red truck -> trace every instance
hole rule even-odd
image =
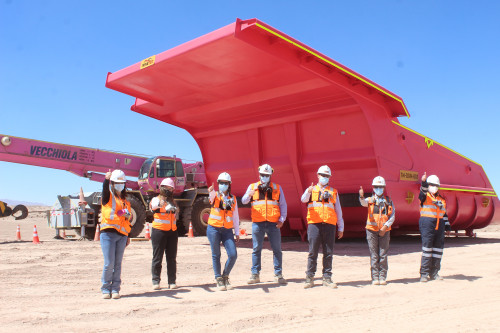
[[[274,169],[273,180],[282,186],[288,205],[288,220],[283,234],[306,236],[306,206],[300,202],[301,193],[316,179],[316,170],[325,163],[333,169],[333,186],[338,189],[344,215],[346,234],[357,235],[364,231],[367,211],[359,205],[358,192],[360,185],[369,190],[373,178],[379,174],[386,179],[388,192],[396,205],[398,222],[392,227],[395,233],[418,232],[419,206],[418,198],[420,177],[425,172],[439,176],[448,205],[447,209],[453,230],[465,230],[470,236],[474,229],[481,228],[498,219],[499,200],[481,165],[428,137],[402,125],[397,118],[410,116],[402,98],[315,50],[257,19],[239,20],[234,23],[107,75],[106,86],[136,98],[131,110],[185,129],[195,138],[202,153],[208,184],[214,182],[221,171],[231,173],[233,194],[241,197],[249,184],[258,180],[257,166],[268,162]],[[242,217],[248,216],[248,209],[242,209]]]
[[[127,180],[128,198],[132,207],[132,224],[131,237],[141,234],[145,221],[152,219],[152,213],[149,209],[149,201],[159,193],[159,185],[163,179],[170,177],[174,179],[176,185],[174,195],[176,200],[180,207],[180,219],[184,222],[178,225],[180,232],[185,232],[189,226],[189,222],[193,222],[193,227],[198,234],[203,234],[206,227],[206,220],[209,212],[208,195],[204,166],[202,162],[184,163],[177,156],[172,157],[160,156],[151,158],[103,150],[28,139],[0,134],[0,161],[25,164],[69,171],[74,174],[94,181],[103,182],[107,171],[111,169],[122,169],[128,177],[137,178],[137,180]],[[60,209],[49,212],[53,218],[69,218],[77,216],[82,221],[77,221],[78,226],[85,225],[85,237],[93,239],[100,210],[100,192],[85,194],[86,207],[83,212],[77,210],[79,196],[59,196]],[[70,228],[71,224],[69,220],[61,224],[55,223],[57,228]],[[75,229],[79,232],[80,228]]]

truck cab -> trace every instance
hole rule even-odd
[[[166,178],[173,178],[175,182],[175,188],[174,193],[177,194],[181,193],[184,189],[186,184],[186,179],[183,166],[181,159],[174,157],[153,157],[146,160],[144,162],[140,169],[138,180],[139,187],[144,194],[153,194],[159,192],[159,188],[162,181]]]

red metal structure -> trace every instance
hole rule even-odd
[[[257,180],[257,167],[266,162],[274,168],[273,180],[283,187],[288,205],[288,234],[305,233],[305,206],[299,200],[307,185],[317,181],[316,172],[320,165],[327,164],[333,169],[333,185],[340,191],[345,221],[345,231],[352,234],[364,231],[366,212],[357,202],[359,185],[369,190],[372,178],[381,174],[387,181],[388,193],[394,201],[397,209],[397,222],[394,226],[395,231],[409,232],[418,230],[419,208],[418,195],[420,178],[423,172],[439,175],[448,204],[448,213],[454,230],[468,230],[484,227],[492,221],[499,201],[481,165],[436,142],[400,124],[397,117],[409,117],[409,113],[400,97],[357,73],[257,19],[238,20],[234,23],[108,75],[105,86],[137,98],[131,110],[186,129],[196,140],[202,153],[209,185],[224,170],[232,175],[234,194],[242,196],[248,185]]]

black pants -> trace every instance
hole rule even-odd
[[[317,267],[317,259],[320,245],[322,246],[323,258],[323,277],[332,277],[332,271],[333,249],[334,248],[336,229],[336,225],[325,223],[312,223],[308,225],[308,236],[309,248],[308,261],[306,275],[309,277],[314,277]]]
[[[443,254],[445,229],[445,224],[443,220],[439,221],[438,229],[436,231],[436,218],[421,217],[419,221],[419,227],[421,235],[422,245],[422,255],[420,271],[421,276],[428,276],[433,279],[439,272],[441,260]]]
[[[162,263],[164,252],[166,257],[167,267],[168,284],[172,284],[176,283],[176,260],[178,239],[178,235],[177,231],[165,231],[154,228],[152,228],[152,233],[151,238],[153,250],[152,269],[152,278],[153,284],[159,284],[161,280]]]

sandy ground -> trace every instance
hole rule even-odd
[[[102,300],[99,291],[103,260],[99,242],[52,239],[55,231],[47,227],[46,219],[39,214],[32,214],[27,220],[15,221],[12,217],[0,219],[0,332],[106,332],[111,331],[134,332],[138,331],[157,332],[177,331],[186,332],[252,332],[263,329],[275,332],[351,331],[454,332],[491,332],[500,330],[500,226],[492,226],[478,231],[477,238],[447,238],[441,273],[445,280],[421,284],[418,280],[421,244],[418,235],[392,238],[389,262],[389,286],[371,286],[369,279],[369,254],[365,239],[347,239],[336,243],[334,261],[334,277],[340,288],[333,290],[322,287],[318,277],[314,289],[303,290],[303,283],[307,254],[307,244],[296,240],[283,240],[284,274],[290,283],[286,286],[279,286],[273,282],[272,253],[266,240],[263,255],[262,283],[251,286],[246,284],[251,263],[251,236],[243,237],[238,246],[238,259],[230,278],[236,290],[224,292],[217,291],[214,284],[210,250],[206,237],[179,239],[177,290],[152,291],[150,269],[152,251],[150,242],[136,240],[126,249],[122,274],[122,298],[118,300]],[[33,224],[37,227],[42,245],[31,244]],[[16,227],[19,223],[23,241],[15,242]]]

